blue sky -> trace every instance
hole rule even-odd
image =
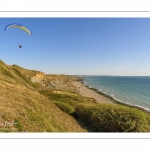
[[[9,65],[16,64],[22,67],[29,69],[42,71],[48,74],[57,74],[80,75],[107,75],[150,76],[150,18],[0,18],[0,34],[1,38],[0,47],[0,59]],[[9,29],[5,32],[5,27],[12,23],[17,23],[25,25],[31,30],[33,35],[31,36],[21,29]],[[17,45],[22,45],[21,50]]]

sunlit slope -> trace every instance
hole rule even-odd
[[[36,74],[36,71],[32,71],[28,70],[28,74],[25,75],[20,72],[22,69],[22,71],[27,69],[24,69],[16,65],[13,65],[13,66],[5,64],[1,59],[0,61],[0,81],[4,81],[9,83],[12,84],[16,85],[21,84],[21,85],[26,87],[32,89],[36,88],[38,86],[35,82],[35,84],[31,82],[30,76],[27,75],[30,74],[28,75],[32,74]],[[21,69],[18,69],[19,68]]]
[[[17,65],[8,65],[0,60],[0,132],[88,132],[150,132],[150,114],[142,110],[119,103],[113,103],[107,104],[98,102],[94,99],[82,96],[78,94],[78,89],[72,85],[72,81],[78,80],[79,78],[71,76],[63,75],[45,75],[44,72],[25,69]]]
[[[15,65],[16,66],[10,66],[5,64],[4,62],[0,61],[0,132],[56,132],[83,132],[87,131],[83,129],[77,122],[73,117],[64,112],[60,109],[49,99],[39,93],[38,92],[36,85],[36,83],[32,83],[31,80],[30,76],[34,76],[34,71],[27,70]]]
[[[41,90],[39,92],[51,100],[62,110],[70,115],[74,116],[82,126],[86,127],[86,129],[90,132],[150,132],[150,114],[139,109],[121,104],[117,103],[116,104],[110,103],[97,103],[94,99],[81,96],[77,94],[67,92],[63,91],[49,90]]]

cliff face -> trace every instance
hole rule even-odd
[[[35,76],[31,77],[31,80],[33,83],[37,83],[35,82],[42,84],[44,86],[45,85],[44,82],[45,75],[44,72],[38,72]]]
[[[76,90],[75,86],[72,85],[71,80],[72,80],[74,79],[70,77],[65,75],[46,75],[42,72],[38,72],[35,76],[31,77],[31,81],[34,83],[38,83],[42,85],[44,87],[42,88],[51,89],[63,90],[67,91],[76,92]]]
[[[17,65],[8,65],[3,62],[4,61],[0,61],[1,76],[1,80],[3,77],[3,80],[10,82],[8,83],[20,84],[26,87],[31,89],[35,89],[36,87],[36,90],[41,89],[51,89],[62,90],[72,92],[78,93],[77,92],[76,86],[72,85],[72,80],[77,80],[75,77],[71,76],[63,75],[65,74],[59,75],[48,75],[43,72],[39,71],[25,69]]]
[[[72,79],[68,76],[64,75],[54,76],[50,76],[50,74],[47,78],[47,81],[46,86],[50,88],[61,90],[67,91],[76,92],[76,88],[72,85],[71,81]]]

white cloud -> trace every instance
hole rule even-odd
[[[137,64],[135,63],[133,63],[128,65],[133,66]]]
[[[126,67],[132,66],[136,65],[136,63],[132,63],[127,65],[118,66],[114,68],[116,70],[120,70],[125,68]]]
[[[116,70],[120,70],[126,67],[126,65],[122,65],[122,66],[115,67],[114,69]]]

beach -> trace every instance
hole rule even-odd
[[[142,106],[140,105],[134,104],[128,103],[130,102],[125,102],[112,96],[113,95],[108,95],[102,92],[97,90],[97,89],[84,85],[84,81],[83,83],[84,80],[81,78],[78,79],[80,80],[72,81],[72,83],[76,88],[77,91],[79,95],[95,99],[97,102],[101,103],[105,103],[120,104],[134,108],[137,108],[149,113],[150,113],[150,109]],[[125,90],[124,92],[126,92]]]
[[[92,98],[96,100],[97,102],[106,103],[115,103],[113,100],[108,97],[97,92],[97,91],[86,86],[83,86],[85,85],[81,82],[79,81],[73,81],[72,83],[76,88],[78,92],[79,95],[86,97]]]

